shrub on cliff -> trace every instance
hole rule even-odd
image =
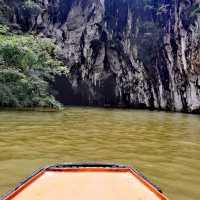
[[[19,107],[50,107],[59,108],[60,105],[54,98],[51,94],[50,82],[54,79],[55,75],[60,74],[66,74],[67,72],[62,62],[56,59],[54,53],[55,46],[50,40],[46,39],[37,38],[29,35],[25,36],[15,35],[9,33],[5,35],[1,30],[6,30],[6,27],[0,29],[0,106]]]

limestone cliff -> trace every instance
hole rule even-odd
[[[56,96],[63,104],[121,106],[137,108],[145,108],[200,113],[200,17],[199,12],[200,0],[164,0],[37,0],[27,7],[11,4],[10,9],[13,9],[12,15],[9,20],[13,29],[24,32],[34,32],[42,37],[49,37],[53,39],[57,45],[56,53],[58,57],[64,61],[71,72],[68,77],[57,77],[54,87],[57,91]]]

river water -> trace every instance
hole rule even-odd
[[[70,162],[91,161],[128,164],[137,168],[156,184],[160,186],[166,195],[172,200],[196,200],[200,199],[200,115],[195,115],[145,111],[135,110],[109,109],[87,108],[75,108],[70,107],[61,112],[24,112],[4,111],[0,112],[0,194],[2,194],[10,189],[23,178],[29,175],[36,169],[44,165],[60,162]]]

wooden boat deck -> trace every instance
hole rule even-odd
[[[14,193],[8,196],[5,200],[64,200],[68,199],[75,200],[168,200],[165,196],[159,192],[148,183],[128,168],[87,168],[67,168],[55,169],[57,168],[46,170],[41,172],[31,179]]]

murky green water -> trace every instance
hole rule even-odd
[[[39,167],[50,163],[63,162],[89,161],[112,162],[128,164],[136,167],[140,170],[154,182],[160,186],[171,200],[196,200],[200,199],[200,116],[159,112],[138,111],[130,110],[121,110],[86,108],[66,108],[64,112],[57,113],[37,112],[22,112],[4,111],[0,112],[0,194],[2,194],[14,186],[20,180]]]

